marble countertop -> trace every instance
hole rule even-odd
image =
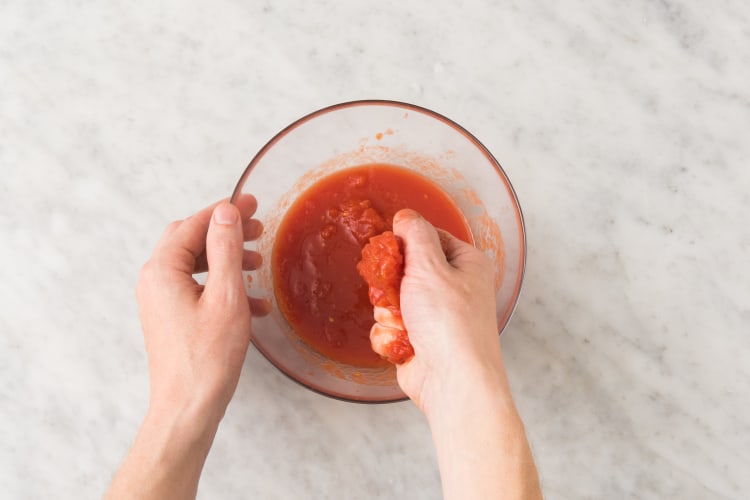
[[[750,81],[750,5],[742,1],[694,2],[394,2],[66,2],[13,0],[0,4],[0,260],[3,264],[0,307],[0,489],[4,498],[95,498],[102,493],[134,436],[147,404],[147,371],[133,290],[139,270],[166,224],[230,193],[245,164],[272,135],[299,116],[332,103],[362,98],[396,99],[429,107],[465,125],[499,158],[516,188],[525,213],[529,248],[526,278],[518,309],[502,339],[517,404],[524,417],[547,498],[748,498],[750,494]],[[439,478],[427,424],[411,403],[366,407],[323,398],[287,380],[251,347],[235,399],[219,431],[199,488],[199,498],[440,498]]]

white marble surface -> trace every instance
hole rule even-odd
[[[133,291],[137,273],[165,224],[229,193],[246,162],[274,133],[297,117],[328,104],[358,98],[391,98],[428,106],[462,123],[496,154],[514,183],[525,211],[529,244],[528,269],[522,300],[502,342],[516,397],[526,422],[547,498],[749,498],[750,488],[750,5],[744,1],[504,2],[92,2],[11,0],[0,3],[0,261],[3,265],[0,305],[0,488],[3,498],[92,498],[101,495],[132,439],[147,404],[147,374]],[[289,382],[251,348],[239,388],[215,442],[198,492],[201,498],[439,498],[441,489],[428,429],[412,405],[362,406],[325,399]]]

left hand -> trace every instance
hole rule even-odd
[[[255,198],[247,194],[237,201],[236,206],[224,201],[215,204],[182,221],[175,221],[167,227],[150,260],[143,266],[137,286],[137,297],[148,359],[151,391],[149,413],[176,414],[200,418],[198,425],[218,425],[236,388],[251,336],[251,315],[268,313],[268,306],[263,301],[247,298],[241,270],[255,270],[261,263],[260,254],[243,249],[243,242],[257,238],[262,233],[262,224],[251,217],[257,206]],[[193,274],[208,271],[205,287],[194,280]]]

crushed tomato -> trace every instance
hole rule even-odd
[[[275,293],[280,310],[296,334],[309,345],[331,359],[361,367],[383,366],[387,362],[372,350],[369,335],[373,320],[370,288],[357,271],[363,248],[371,238],[391,229],[394,213],[403,208],[413,208],[433,224],[468,242],[473,242],[465,219],[450,197],[438,186],[423,176],[401,167],[381,164],[373,164],[345,169],[325,177],[303,192],[287,211],[277,231],[271,262]],[[384,280],[374,293],[376,304],[386,300],[394,307],[399,307],[398,288],[388,287]],[[400,264],[393,262],[372,265],[373,272],[379,272],[383,280],[394,278],[399,266],[403,266],[403,257]],[[395,248],[389,243],[382,251],[392,252]]]

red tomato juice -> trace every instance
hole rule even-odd
[[[467,242],[472,242],[471,234],[465,219],[451,198],[437,185],[421,175],[401,167],[381,164],[371,164],[345,169],[325,177],[303,192],[287,212],[279,227],[272,253],[272,269],[275,293],[281,312],[295,332],[310,346],[329,358],[356,366],[373,367],[388,364],[370,348],[369,332],[373,322],[373,309],[368,297],[368,286],[356,269],[363,247],[371,237],[391,229],[394,214],[402,208],[413,208],[434,225]]]

